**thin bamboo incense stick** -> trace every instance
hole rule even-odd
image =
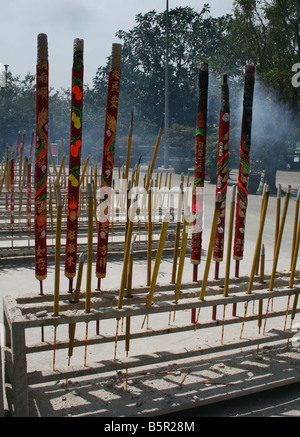
[[[230,206],[229,228],[228,229],[227,251],[226,264],[225,270],[224,289],[224,297],[228,296],[229,285],[230,269],[231,256],[232,246],[233,226],[234,220],[235,198],[236,198],[236,186],[233,186],[232,193],[232,198]]]
[[[148,308],[152,305],[153,297],[155,290],[160,264],[164,246],[165,241],[167,233],[170,218],[168,215],[164,217],[164,220],[162,224],[160,236],[154,265],[151,282],[148,294],[146,303],[146,307]]]
[[[291,269],[290,279],[289,284],[289,288],[292,288],[294,284],[295,273],[298,255],[300,242],[300,218],[299,220],[297,233],[295,237],[295,243],[293,249],[293,255]]]
[[[296,244],[296,240],[298,221],[299,213],[300,195],[300,190],[299,190],[297,195],[295,207],[294,225],[293,232],[292,244],[291,259],[290,270],[292,270],[293,258],[293,256]]]
[[[88,200],[88,234],[87,257],[87,264],[86,287],[85,310],[86,313],[90,313],[91,307],[91,285],[92,267],[93,245],[93,206],[94,196],[91,183],[87,184]],[[89,322],[86,322],[86,332],[85,347],[84,362],[84,366],[86,366],[87,360],[87,352],[88,330],[88,326]]]
[[[147,252],[147,286],[150,286],[151,282],[151,273],[152,253],[152,180],[148,191],[148,231]]]
[[[181,288],[183,271],[186,252],[188,236],[189,224],[189,223],[185,218],[184,222],[182,234],[181,246],[180,253],[178,269],[176,282],[175,293],[175,300],[177,303],[180,297],[180,290]]]
[[[81,176],[79,185],[81,186],[83,185],[84,187],[84,179],[87,169],[89,163],[90,157],[88,157],[85,162]]]
[[[217,196],[212,224],[209,245],[207,253],[207,257],[206,262],[205,269],[202,282],[202,285],[199,298],[200,300],[204,300],[206,288],[209,272],[211,261],[214,241],[219,215],[222,197],[221,198],[221,193],[218,193]]]
[[[165,114],[163,114],[161,125],[159,131],[157,138],[155,147],[152,158],[148,174],[148,177],[145,188],[147,192],[150,185],[150,183],[156,160],[163,131],[164,120],[165,118]]]
[[[265,221],[268,203],[269,195],[269,186],[268,186],[265,191],[263,204],[262,211],[257,239],[254,255],[253,260],[252,267],[250,275],[248,287],[247,294],[251,294],[253,285],[256,268],[258,262],[258,258],[262,242],[262,236],[264,228]]]
[[[61,193],[59,184],[56,186],[57,206],[56,229],[56,234],[55,257],[55,267],[54,290],[54,307],[53,316],[56,317],[59,315],[59,304],[60,282],[60,261],[61,239],[61,233],[62,211],[62,205],[63,207]],[[53,364],[53,371],[55,371],[56,346],[57,324],[54,327],[54,341]]]
[[[132,142],[133,124],[133,111],[131,111],[131,118],[129,131],[128,136],[127,155],[126,160],[125,175],[125,179],[128,180],[129,169],[130,163],[131,148]]]
[[[276,244],[278,236],[279,229],[280,223],[280,219],[281,201],[281,184],[278,184],[277,194],[276,205],[276,210],[275,229],[274,248],[274,255],[272,256],[275,256]]]
[[[84,255],[82,252],[79,257],[79,262],[75,292],[73,303],[75,304],[79,302],[82,278],[84,261]],[[76,323],[74,323],[69,325],[69,350],[68,348],[69,366],[70,364],[70,360],[73,355],[74,344],[76,325]]]
[[[289,203],[291,187],[292,186],[288,185],[282,214],[278,236],[276,244],[275,254],[273,262],[273,266],[272,271],[270,282],[269,289],[271,292],[273,290],[278,261],[281,244],[284,229],[287,212]]]
[[[176,278],[177,262],[179,246],[180,236],[181,222],[182,208],[183,188],[183,183],[181,182],[180,186],[180,190],[178,200],[177,220],[176,223],[175,240],[174,244],[173,263],[172,267],[171,284],[175,284],[176,282]]]
[[[54,294],[54,317],[58,316],[59,312],[59,306],[60,272],[60,261],[61,239],[61,233],[62,211],[63,206],[60,186],[56,185],[55,189],[56,189],[57,202],[56,231],[55,257],[55,271]]]

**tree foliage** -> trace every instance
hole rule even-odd
[[[291,85],[292,65],[300,61],[300,5],[298,0],[235,0],[232,14],[216,18],[211,17],[208,4],[199,12],[189,7],[180,7],[169,11],[169,40],[170,122],[172,129],[166,136],[173,145],[173,153],[178,157],[178,144],[185,144],[187,157],[193,155],[198,93],[198,68],[201,61],[209,62],[210,69],[208,117],[208,163],[216,160],[221,74],[227,72],[229,80],[231,116],[231,166],[236,166],[239,147],[239,134],[241,121],[244,67],[248,63],[254,64],[257,72],[256,79],[252,150],[253,162],[265,162],[269,155],[280,156],[279,152],[286,151],[295,143],[297,133],[299,89]],[[134,110],[134,133],[133,150],[137,158],[142,154],[147,160],[151,155],[164,110],[165,80],[166,13],[153,10],[143,14],[137,14],[135,26],[130,31],[118,30],[116,34],[123,46],[123,54],[116,151],[116,159],[121,159],[125,154],[131,110]],[[0,90],[0,146],[2,155],[6,142],[14,144],[19,130],[32,131],[35,123],[35,75],[28,74],[23,80],[9,73],[7,87]],[[98,68],[91,87],[84,87],[83,131],[83,157],[89,155],[101,161],[109,63]],[[49,128],[51,142],[61,138],[68,140],[70,125],[70,91],[62,89],[58,91],[51,90]],[[182,140],[183,132],[187,141]],[[278,168],[278,161],[273,168]]]

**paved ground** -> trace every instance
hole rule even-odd
[[[208,416],[271,416],[276,415],[290,416],[299,415],[299,384],[265,394],[259,394],[243,400],[231,401],[212,407],[203,407],[182,414],[199,417]],[[278,172],[277,181],[285,192],[288,184],[292,185],[292,192],[282,242],[278,270],[283,271],[289,271],[296,195],[300,185],[300,172]],[[1,284],[0,295],[21,295],[30,293],[39,294],[39,285],[34,276],[34,265],[10,269],[6,267],[0,269],[0,276]],[[247,215],[245,253],[244,259],[241,263],[240,270],[240,275],[249,275],[256,241],[261,203],[261,195],[250,195]],[[276,202],[276,196],[270,196],[263,241],[266,249],[266,274],[271,272],[274,247],[274,233]],[[206,183],[205,192],[205,209],[203,243],[203,261],[200,266],[199,273],[200,279],[203,272],[210,232],[210,227],[213,213],[215,186]],[[122,270],[122,260],[109,264],[107,277],[102,283],[103,290],[119,287]],[[145,286],[145,260],[139,259],[134,265],[134,273],[133,286]],[[165,259],[160,268],[158,279],[159,284],[169,283],[172,263],[170,259]],[[53,266],[49,265],[48,279],[44,281],[44,293],[52,293],[54,280],[54,271]],[[183,277],[183,282],[190,282],[192,278],[192,267],[187,256]],[[232,185],[236,182],[236,172],[232,172],[228,192],[229,199]],[[68,285],[62,270],[61,277],[61,290],[67,290]],[[66,414],[64,402],[60,397],[55,408],[62,406]],[[221,263],[220,270],[220,278],[224,276],[225,263]],[[179,175],[173,175],[173,185],[179,182]],[[212,265],[209,278],[213,277],[214,269]],[[231,275],[234,275],[234,265],[232,261]],[[226,214],[229,215],[229,203],[228,201]],[[96,288],[96,279],[93,275],[94,286]],[[184,339],[180,339],[181,344],[184,344]],[[284,201],[284,192],[282,198],[282,206]]]

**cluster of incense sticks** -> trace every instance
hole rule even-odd
[[[60,164],[55,163],[48,137],[49,70],[47,36],[41,33],[38,38],[36,88],[36,132],[32,132],[29,157],[24,156],[26,132],[18,134],[15,149],[10,158],[7,146],[5,166],[1,169],[0,190],[6,189],[7,208],[10,194],[10,225],[13,237],[16,214],[16,193],[19,201],[19,217],[22,209],[23,190],[27,192],[26,203],[27,231],[31,229],[31,197],[34,193],[35,261],[35,275],[40,284],[40,294],[43,294],[43,281],[47,276],[47,232],[53,236],[55,227],[55,260],[53,317],[60,317],[60,267],[63,231],[66,237],[64,267],[64,273],[69,281],[69,292],[75,305],[79,302],[85,254],[86,260],[85,317],[92,312],[93,237],[96,230],[97,240],[95,275],[98,281],[96,291],[102,291],[101,279],[106,278],[110,235],[116,232],[116,211],[122,215],[120,233],[124,238],[122,271],[118,293],[117,309],[121,315],[125,299],[132,298],[134,257],[134,248],[141,229],[141,218],[144,217],[146,244],[146,288],[145,308],[150,309],[154,302],[160,270],[172,217],[177,212],[173,229],[174,244],[170,283],[174,285],[174,303],[178,309],[182,295],[182,286],[189,242],[191,247],[192,280],[199,283],[199,300],[203,302],[206,298],[212,260],[215,261],[215,281],[220,279],[219,267],[224,258],[225,236],[227,231],[227,248],[224,281],[219,281],[224,288],[224,303],[222,319],[222,344],[224,339],[226,308],[230,291],[230,271],[232,255],[235,262],[235,276],[239,278],[239,265],[244,252],[250,159],[252,116],[255,71],[252,65],[245,66],[245,77],[238,182],[231,189],[230,215],[225,227],[228,175],[230,113],[228,77],[225,73],[222,78],[218,146],[213,212],[203,275],[199,274],[202,252],[205,165],[206,155],[209,66],[202,62],[199,71],[199,100],[197,115],[194,173],[191,191],[191,204],[187,204],[185,189],[190,187],[189,178],[181,174],[176,201],[172,203],[171,197],[172,173],[167,172],[163,184],[163,173],[154,173],[163,132],[165,117],[163,113],[151,161],[141,182],[140,161],[130,170],[134,115],[131,111],[125,166],[118,168],[119,180],[114,179],[115,151],[121,71],[121,44],[113,44],[109,71],[101,173],[98,174],[98,163],[92,163],[89,157],[85,160],[82,171],[83,78],[84,62],[82,39],[74,39],[71,91],[69,171],[65,169],[66,155],[61,141],[62,157]],[[246,295],[252,295],[256,275],[261,283],[265,284],[265,249],[263,237],[270,198],[269,186],[264,185],[257,236]],[[272,271],[268,287],[271,292],[275,285],[281,246],[291,193],[291,185],[287,189],[281,213],[281,188],[279,184],[276,206],[274,249]],[[294,286],[300,241],[299,206],[300,198],[299,191],[296,201],[291,254],[289,289]],[[79,218],[85,214],[87,224],[87,248],[77,264],[78,250]],[[68,366],[73,355],[76,322],[69,325]],[[131,317],[126,316],[125,352],[130,353]],[[199,328],[200,306],[197,314],[192,308],[191,324],[195,331]],[[260,335],[263,319],[263,298],[258,303],[258,326]],[[121,316],[116,319],[114,358],[117,359],[117,346]],[[291,328],[296,314],[299,294],[295,292],[291,315]],[[89,322],[86,321],[84,366],[87,366],[87,355]],[[32,173],[31,165],[34,135],[36,139],[34,158],[34,190],[32,190]],[[54,329],[53,371],[56,363],[57,318]],[[248,311],[248,300],[245,305],[240,337],[242,338]],[[268,299],[263,333],[265,333],[271,299]],[[154,260],[154,232],[155,228],[159,236]],[[284,331],[289,313],[291,294],[288,298]],[[217,320],[217,307],[213,306],[212,320]],[[145,314],[142,327],[149,322],[149,314]],[[52,162],[52,169],[48,162],[48,152]],[[75,291],[72,283],[77,274]],[[236,316],[236,303],[231,314]],[[118,184],[118,199],[114,196]],[[101,331],[97,320],[97,335]],[[127,388],[128,368],[125,375]],[[156,221],[158,213],[161,220]],[[141,197],[139,190],[143,188]],[[17,162],[19,148],[20,156]]]

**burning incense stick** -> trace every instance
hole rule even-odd
[[[239,276],[239,263],[243,258],[245,231],[245,224],[248,199],[248,184],[250,165],[251,132],[252,124],[252,115],[253,99],[255,76],[255,68],[251,65],[246,65],[245,70],[244,96],[243,105],[242,127],[241,136],[239,162],[238,191],[237,192],[236,217],[235,226],[234,249],[234,253],[233,257],[236,261],[236,276]]]
[[[38,34],[38,44],[36,84],[36,139],[35,162],[35,185],[34,189],[35,209],[35,274],[42,288],[42,282],[47,276],[47,182],[48,158],[47,160],[48,144],[48,106],[49,86],[48,69],[49,71],[48,60],[48,47],[47,36],[44,34]]]
[[[195,162],[194,185],[195,189],[200,187],[204,187],[205,171],[206,140],[207,132],[207,110],[208,88],[208,79],[209,75],[208,70],[208,64],[204,63],[201,63],[199,73],[199,100],[197,114],[196,139],[195,156]],[[201,260],[202,236],[202,223],[201,223],[198,230],[192,234],[191,251],[191,262],[194,266],[193,271],[194,281],[197,282],[197,270]],[[193,215],[197,216],[200,212],[201,205],[198,205],[197,192],[195,191],[193,198]],[[194,223],[194,227],[196,227],[196,223]]]
[[[111,190],[113,175],[115,148],[117,121],[119,96],[119,92],[121,72],[121,56],[122,46],[119,44],[113,44],[111,57],[109,77],[108,81],[107,100],[105,124],[104,144],[103,151],[101,182],[101,188],[100,209],[101,207],[101,203],[111,198]],[[96,267],[96,275],[98,279],[104,278],[106,275],[107,257],[108,246],[109,224],[109,216],[107,213],[107,219],[99,222],[98,231],[97,256]]]
[[[230,120],[229,97],[229,90],[227,82],[227,75],[223,74],[223,82],[221,92],[221,105],[219,123],[219,132],[218,155],[217,171],[216,196],[219,191],[222,195],[222,200],[219,217],[219,221],[215,238],[213,258],[216,263],[215,279],[218,279],[219,267],[219,263],[223,260],[225,225],[226,198],[227,192],[228,169],[229,149],[229,136]]]
[[[83,47],[84,43],[82,39],[74,39],[73,56],[72,79],[71,110],[70,148],[69,159],[68,197],[66,241],[65,260],[65,275],[69,280],[69,292],[72,292],[72,281],[76,274],[77,245],[78,223],[78,208],[79,200],[80,178],[81,151],[82,137],[82,119],[83,97]]]

